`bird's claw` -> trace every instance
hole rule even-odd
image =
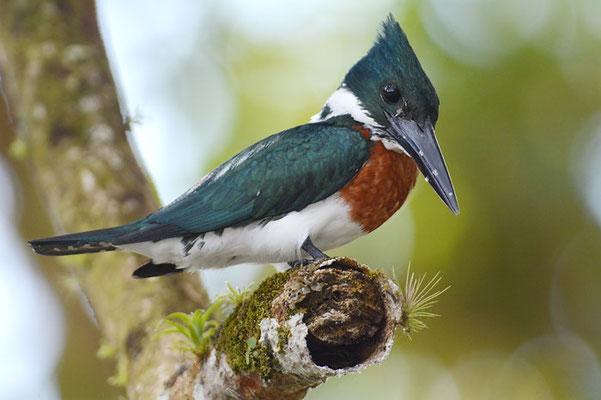
[[[299,259],[301,260],[292,261],[288,262],[288,265],[292,268],[297,268],[299,267],[308,265],[314,262],[316,260],[310,259]]]

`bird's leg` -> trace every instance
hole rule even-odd
[[[319,261],[330,257],[324,253],[312,243],[309,235],[300,247],[313,258],[312,260],[308,259],[302,259],[292,262],[287,263],[292,267],[296,267],[309,264],[315,261]]]
[[[313,244],[310,238],[310,236],[308,236],[301,246],[301,249],[308,253],[314,260],[318,261],[329,257],[328,255],[324,253]]]

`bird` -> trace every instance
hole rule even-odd
[[[309,122],[267,137],[241,151],[202,178],[200,182],[166,206],[136,221],[120,226],[33,240],[29,242],[36,254],[54,256],[117,250],[125,250],[147,256],[149,260],[133,272],[135,278],[146,278],[200,269],[221,268],[243,263],[288,264],[293,267],[329,258],[325,252],[343,245],[372,232],[387,220],[402,206],[415,183],[420,171],[447,207],[457,216],[459,208],[454,188],[434,131],[438,118],[439,98],[398,22],[390,14],[383,22],[372,47],[347,73],[339,86]]]

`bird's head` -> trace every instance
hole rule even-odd
[[[339,88],[330,98],[320,113],[314,117],[314,121],[337,115],[350,114],[354,119],[370,128],[372,132],[372,140],[381,141],[387,149],[408,154],[416,163],[426,179],[453,213],[458,214],[459,210],[454,189],[434,132],[434,127],[438,118],[439,99],[433,86],[423,70],[401,27],[390,14],[384,23],[375,43],[366,55],[350,69]]]

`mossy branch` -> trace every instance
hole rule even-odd
[[[174,378],[169,399],[199,398],[200,393],[211,399],[302,399],[308,389],[324,382],[327,378],[352,373],[384,360],[391,349],[396,328],[407,318],[403,316],[403,291],[380,271],[373,271],[349,258],[333,258],[322,262],[289,270],[266,279],[251,296],[242,300],[223,324],[216,337],[214,349],[201,360],[189,365],[180,375]]]

